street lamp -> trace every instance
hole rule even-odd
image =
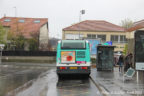
[[[16,9],[15,10],[15,14],[16,22],[16,27],[17,27],[16,31],[18,34],[18,24],[17,11],[17,7],[16,6],[12,8]]]
[[[79,22],[81,22],[81,15],[85,14],[85,10],[80,10],[79,18]],[[80,38],[80,30],[79,32],[79,40]]]
[[[79,18],[79,22],[81,22],[81,15],[85,14],[85,10],[81,10],[80,13]]]
[[[16,9],[15,10],[15,17],[17,17],[17,7],[16,6],[12,8]]]
[[[0,54],[1,52],[0,57],[0,65],[2,62],[2,50],[3,50],[5,45],[4,44],[0,44]]]

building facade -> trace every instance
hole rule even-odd
[[[40,50],[46,50],[47,48],[49,35],[47,34],[49,34],[48,29],[48,19],[46,18],[31,18],[15,17],[4,17],[0,19],[0,22],[2,26],[6,29],[5,39],[7,43],[11,43],[12,42],[8,39],[8,35],[11,34],[13,36],[22,35],[24,38],[29,39],[31,38],[38,39],[38,44],[39,44],[38,46]],[[25,50],[28,50],[26,47]]]
[[[107,41],[112,41],[113,45],[116,46],[115,50],[113,51],[123,51],[126,43],[127,41],[126,37],[129,37],[126,35],[128,35],[125,31],[125,29],[121,27],[114,24],[110,23],[106,21],[98,20],[86,20],[68,27],[64,28],[62,34],[62,39],[95,39],[100,38],[102,43],[105,43]]]

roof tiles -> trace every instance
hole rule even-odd
[[[134,22],[133,26],[128,29],[126,30],[130,32],[143,28],[144,28],[144,20],[140,20],[142,21]]]
[[[4,26],[6,26],[10,27],[10,31],[16,32],[17,31],[22,33],[24,37],[25,36],[27,38],[31,38],[31,34],[36,33],[36,34],[39,33],[40,28],[45,24],[48,23],[48,19],[46,18],[29,18],[15,17],[4,17],[0,19],[0,23]],[[35,22],[37,23],[33,22],[36,20],[40,20],[40,22]],[[20,22],[19,20],[23,20],[25,22]]]
[[[110,31],[108,32],[113,31],[111,32],[116,31],[121,31],[122,32],[126,30],[124,28],[114,24],[110,23],[106,21],[100,20],[85,20],[87,21],[83,21],[79,23],[73,25],[65,28],[62,30],[67,31]]]

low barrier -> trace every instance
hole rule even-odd
[[[31,63],[29,62],[36,63],[51,63],[56,62],[56,51],[3,51],[2,62],[20,62]]]
[[[3,56],[56,56],[56,51],[3,51]]]

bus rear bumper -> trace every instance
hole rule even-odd
[[[77,69],[69,69],[72,67],[68,67],[65,69],[60,69],[60,67],[57,67],[57,74],[60,75],[74,74],[80,74],[85,75],[89,75],[91,71],[90,72],[90,67],[87,67],[87,69],[83,69],[85,68],[84,66],[82,70],[82,67],[77,67]]]

